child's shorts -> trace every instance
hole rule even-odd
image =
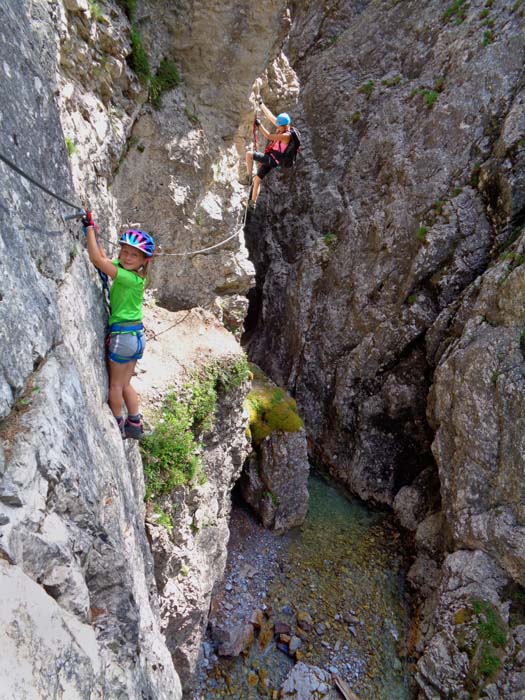
[[[110,360],[117,363],[122,364],[142,359],[146,345],[146,339],[144,331],[138,331],[136,332],[122,332],[110,333],[108,337],[108,351]]]

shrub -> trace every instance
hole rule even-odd
[[[149,62],[147,55],[143,47],[141,36],[137,29],[132,28],[131,33],[131,52],[128,58],[128,62],[130,66],[136,73],[142,83],[146,83],[150,80],[151,74]]]
[[[163,58],[156,73],[151,79],[149,98],[153,105],[157,108],[161,107],[162,96],[166,91],[174,88],[180,84],[180,75],[177,66],[172,62]]]
[[[200,456],[203,446],[200,436],[203,431],[211,427],[217,404],[219,392],[227,393],[240,386],[249,376],[249,369],[246,357],[209,365],[194,375],[179,393],[173,392],[169,393],[164,400],[159,419],[151,435],[147,436],[141,443],[146,483],[146,499],[149,500],[157,496],[171,492],[176,487],[190,483],[198,476],[201,467]]]

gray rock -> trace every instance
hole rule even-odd
[[[309,473],[309,465],[306,447],[306,438],[304,430],[294,433],[274,432],[263,441],[259,449],[250,455],[244,467],[242,478],[240,483],[243,497],[259,516],[265,527],[279,531],[283,531],[303,524],[308,510],[308,496],[307,481]]]
[[[298,662],[289,673],[281,689],[281,694],[283,698],[291,700],[318,700],[323,697],[327,700],[335,700],[340,696],[333,687],[330,674],[326,671],[320,668],[308,665],[303,662]]]

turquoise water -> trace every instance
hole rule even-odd
[[[266,611],[265,623],[270,630],[277,621],[287,623],[297,631],[297,612],[307,612],[313,620],[313,627],[303,638],[298,657],[306,663],[335,671],[346,681],[361,700],[408,700],[412,698],[405,648],[409,619],[403,584],[403,566],[398,534],[386,514],[371,511],[359,501],[347,499],[336,489],[318,477],[312,477],[309,484],[310,508],[305,525],[282,537],[265,532],[263,546],[267,550],[275,544],[279,551],[266,562],[267,585],[263,602]],[[246,655],[231,659],[218,658],[207,674],[213,685],[201,688],[202,698],[226,698],[248,700],[267,700],[274,696],[295,661],[277,648],[273,637],[266,647],[256,640]]]

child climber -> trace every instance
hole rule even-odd
[[[260,99],[259,103],[264,114],[277,128],[276,133],[270,133],[261,123],[259,119],[255,119],[255,124],[259,129],[263,135],[269,142],[263,153],[256,151],[248,151],[246,154],[246,164],[248,176],[248,181],[250,181],[252,173],[253,161],[260,164],[254,177],[250,200],[248,204],[249,208],[255,209],[257,198],[259,194],[260,186],[261,182],[270,171],[279,165],[282,159],[291,138],[290,126],[291,122],[290,116],[286,113],[280,113],[276,118],[272,113]]]
[[[152,237],[143,231],[132,229],[125,231],[120,237],[121,249],[117,260],[110,260],[99,246],[95,235],[96,227],[91,212],[87,212],[82,224],[86,227],[87,245],[90,261],[101,271],[113,280],[110,290],[110,309],[108,342],[109,362],[109,405],[124,438],[140,439],[144,433],[142,418],[139,412],[138,395],[130,383],[137,360],[142,358],[146,343],[144,329],[142,322],[142,305],[149,264],[154,253],[155,245]],[[122,415],[122,405],[123,401],[127,410],[127,417],[125,422]]]

